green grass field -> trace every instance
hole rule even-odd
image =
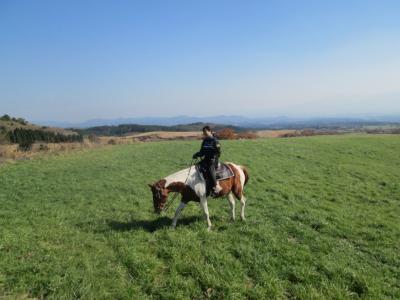
[[[173,210],[162,216],[154,216],[150,191],[146,184],[187,166],[200,142],[165,142],[115,146],[83,152],[78,152],[0,166],[0,298],[107,299],[336,299],[356,298],[377,299],[400,299],[400,136],[383,136],[350,135],[306,138],[222,141],[223,159],[246,165],[251,176],[246,190],[247,200],[246,221],[230,222],[228,202],[224,199],[210,200],[209,205],[213,231],[209,233],[198,204],[192,203],[185,209],[176,229],[169,228]]]

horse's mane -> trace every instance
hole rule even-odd
[[[176,182],[176,181],[180,182],[184,182],[188,176],[189,168],[185,168],[185,169],[178,171],[163,178],[165,181],[166,179],[166,186],[167,186],[172,182]],[[195,169],[193,166],[191,171],[192,171]]]

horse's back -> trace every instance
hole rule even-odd
[[[248,173],[247,169],[239,165],[229,162],[225,163],[228,164],[232,169],[235,175],[231,190],[238,199],[241,199],[243,192],[244,186],[247,182],[249,177],[248,178]]]

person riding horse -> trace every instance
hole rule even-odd
[[[218,160],[220,156],[221,152],[221,147],[219,142],[212,132],[210,126],[204,126],[202,130],[203,134],[203,139],[200,151],[193,155],[193,159],[202,158],[200,165],[205,171],[206,169],[207,177],[211,179],[212,187],[212,194],[217,195],[222,189],[218,182],[216,178],[216,169],[218,166]]]

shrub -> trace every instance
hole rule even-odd
[[[305,129],[301,131],[300,136],[312,136],[316,135],[316,134],[315,130],[309,129]]]
[[[300,136],[300,133],[297,131],[293,132],[291,132],[285,133],[281,135],[280,136],[280,137],[285,138],[296,137]]]
[[[92,134],[94,133],[90,134],[89,133],[88,139],[90,142],[95,143],[99,143],[100,141],[96,134]]]
[[[0,119],[0,120],[7,121],[11,121],[11,117],[8,115],[7,114],[3,115]]]
[[[17,148],[21,151],[28,151],[32,148],[33,142],[31,141],[24,141],[20,143],[19,144],[19,148]]]
[[[0,144],[7,144],[8,140],[6,136],[1,134],[0,135]]]
[[[253,132],[244,132],[237,134],[237,138],[240,139],[254,139],[258,138],[257,134]]]
[[[19,118],[15,120],[16,122],[22,125],[26,125],[29,123],[22,118]]]
[[[236,134],[234,130],[229,128],[225,128],[220,130],[216,134],[219,139],[228,139],[226,140],[232,139],[236,139]]]
[[[48,151],[49,149],[49,147],[45,144],[40,144],[39,149],[39,151]]]
[[[395,128],[397,129],[392,129],[391,133],[394,134],[400,134],[400,128]]]

